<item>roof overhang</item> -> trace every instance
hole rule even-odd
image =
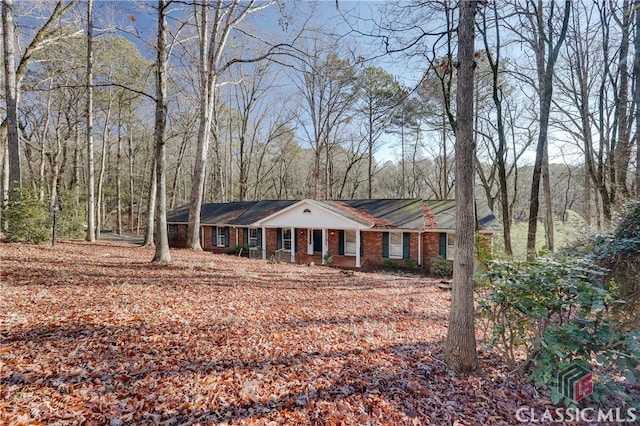
[[[321,203],[314,200],[305,199],[291,205],[271,215],[254,222],[252,225],[258,227],[264,227],[285,228],[289,227],[302,228],[329,229],[352,229],[363,230],[370,229],[373,225],[353,220],[325,207]]]

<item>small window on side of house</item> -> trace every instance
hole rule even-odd
[[[224,228],[218,228],[217,236],[217,240],[216,242],[217,246],[222,247],[226,246],[225,245],[225,237]]]

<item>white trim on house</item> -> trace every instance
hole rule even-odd
[[[257,226],[273,228],[288,228],[292,227],[299,228],[332,229],[353,229],[364,230],[371,229],[373,225],[367,225],[342,215],[337,212],[327,208],[320,203],[313,200],[302,200],[272,214],[255,222],[250,226]]]
[[[328,251],[328,229],[326,228],[322,228],[322,252],[321,254],[322,258],[322,262],[323,266],[326,262],[325,261],[326,255]]]
[[[356,259],[355,266],[358,268],[362,267],[361,266],[361,257],[360,253],[361,249],[361,240],[360,235],[361,233],[358,229],[356,232]]]

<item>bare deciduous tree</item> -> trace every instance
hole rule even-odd
[[[475,154],[475,142],[473,126],[473,113],[475,53],[474,43],[475,17],[477,6],[477,1],[465,1],[459,3],[458,46],[458,77],[456,107],[456,254],[454,262],[454,271],[450,313],[445,352],[445,360],[449,366],[458,371],[469,371],[475,369],[478,364],[475,334],[474,286],[475,206],[474,198]]]

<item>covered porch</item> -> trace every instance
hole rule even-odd
[[[257,222],[253,225],[261,228],[263,255],[265,259],[272,253],[277,253],[279,260],[297,263],[312,263],[325,265],[329,259],[335,266],[360,268],[362,264],[362,231],[371,228],[371,224],[352,218],[343,215],[311,200],[303,200]]]

